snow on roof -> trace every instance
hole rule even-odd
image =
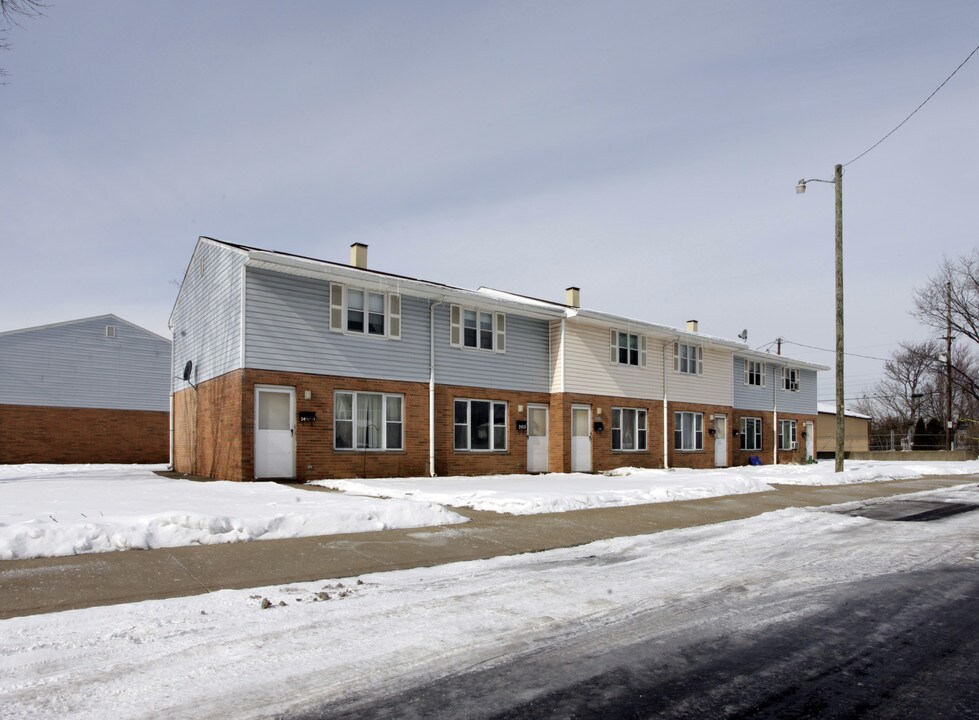
[[[818,402],[817,407],[818,413],[830,414],[835,415],[836,413],[836,407],[835,403],[827,402]],[[847,409],[846,408],[844,413],[846,417],[853,417],[863,419],[871,419],[871,416]]]

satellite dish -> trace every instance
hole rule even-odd
[[[184,367],[182,378],[184,382],[189,382],[192,376],[193,365],[192,361],[188,360]]]
[[[741,333],[737,337],[746,343],[748,337],[748,333],[747,329],[743,329]]]

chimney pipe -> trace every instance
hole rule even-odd
[[[566,304],[574,308],[580,308],[580,288],[572,286],[566,289]]]
[[[350,264],[356,268],[367,269],[367,261],[368,245],[360,243],[351,243],[350,258]]]
[[[694,333],[698,332],[698,320],[687,320],[687,331]]]

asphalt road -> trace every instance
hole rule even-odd
[[[388,695],[381,687],[375,696],[321,707],[291,718],[299,720],[318,718],[535,718],[662,718],[674,720],[713,718],[850,718],[979,719],[979,569],[978,565],[949,567],[812,588],[789,594],[779,591],[775,577],[770,593],[739,598],[738,587],[663,609],[640,610],[568,630],[539,642],[532,651]]]

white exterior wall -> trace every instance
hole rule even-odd
[[[564,380],[564,356],[562,350],[562,320],[552,320],[549,325],[549,351],[550,373],[550,393],[561,393]]]
[[[672,342],[667,349],[667,395],[670,402],[683,402],[729,406],[733,406],[733,389],[731,380],[732,352],[703,345],[703,374],[696,376],[673,371],[673,357]]]
[[[610,349],[610,327],[584,325],[571,319],[566,322],[565,354],[566,392],[575,393],[620,396],[649,399],[662,399],[662,345],[647,338],[647,367],[629,366],[611,362]]]

